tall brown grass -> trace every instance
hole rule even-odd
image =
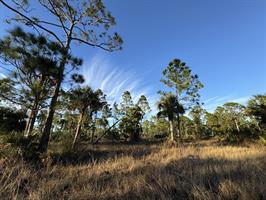
[[[82,151],[85,155],[77,162],[69,162],[80,154],[72,154],[68,164],[61,152],[50,157],[45,160],[45,166],[40,169],[35,169],[21,160],[8,158],[2,158],[0,162],[0,199],[30,199],[34,200],[57,199],[71,199],[75,200],[92,199],[100,200],[103,199],[153,199],[202,199],[206,200],[211,199],[244,199],[248,200],[257,199],[266,199],[266,148],[262,146],[252,145],[248,147],[240,146],[219,146],[198,144],[196,145],[168,146],[169,145],[100,145],[88,148]]]

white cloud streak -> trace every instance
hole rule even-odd
[[[216,108],[218,106],[222,106],[224,103],[229,102],[233,102],[243,104],[245,105],[251,97],[252,96],[235,97],[230,96],[226,96],[224,97],[214,97],[207,99],[204,102],[203,100],[204,104],[203,108],[204,107],[208,112],[213,112]]]
[[[2,73],[0,73],[0,77],[3,78],[7,78],[7,76]]]
[[[85,82],[84,84],[89,86],[95,89],[101,89],[107,96],[108,101],[111,105],[115,102],[119,103],[121,99],[123,92],[128,90],[131,94],[135,104],[141,95],[145,95],[147,98],[154,113],[155,108],[155,104],[158,99],[158,95],[152,90],[152,86],[150,86],[144,83],[144,78],[142,78],[132,70],[126,70],[121,66],[116,66],[112,63],[107,60],[102,56],[97,55],[92,58],[91,61],[85,63],[81,69],[81,73],[85,78]]]

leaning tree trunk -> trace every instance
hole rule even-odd
[[[81,130],[82,122],[85,114],[85,110],[87,109],[83,109],[81,112],[79,117],[77,126],[74,138],[72,145],[72,149],[74,149],[76,144],[76,142],[80,134]]]
[[[173,142],[174,142],[174,127],[173,120],[169,120],[169,124],[170,134],[170,141]]]
[[[33,111],[33,115],[28,131],[27,135],[28,133],[28,135],[32,133],[34,126],[37,116],[39,108],[39,104],[38,103],[37,108]]]
[[[42,133],[41,139],[40,140],[38,149],[40,153],[43,153],[47,151],[49,141],[50,137],[50,134],[52,126],[53,119],[56,107],[57,99],[59,95],[61,84],[63,80],[63,76],[66,60],[68,58],[64,57],[60,65],[60,69],[59,76],[58,80],[57,80],[50,104],[49,109]]]
[[[95,144],[99,142],[109,131],[119,123],[122,119],[123,118],[119,119],[115,122],[114,122],[112,126],[110,126],[99,138],[98,137],[94,143]]]
[[[28,137],[32,131],[34,127],[34,126],[37,116],[39,109],[40,99],[44,89],[45,89],[45,76],[41,75],[40,82],[41,89],[40,90],[36,95],[35,98],[31,111],[28,122],[27,123],[25,130],[25,137]]]
[[[65,66],[67,62],[69,49],[70,49],[71,37],[73,29],[74,24],[72,24],[68,35],[67,35],[65,48],[64,49],[65,51],[62,57],[62,59],[59,66],[59,71],[58,78],[56,82],[55,89],[51,100],[47,118],[45,123],[44,128],[42,132],[42,135],[40,140],[38,149],[40,153],[43,153],[47,151],[49,141],[50,137],[50,134],[52,126],[53,119],[56,107],[57,99],[59,95],[60,88],[62,83],[64,74]]]
[[[26,124],[24,132],[24,136],[27,137],[28,137],[28,132],[32,117],[32,113],[33,113],[31,109],[30,113],[29,118]]]
[[[240,134],[240,129],[238,124],[235,118],[234,121],[234,122],[236,126],[238,134],[239,132]]]
[[[54,92],[51,100],[47,118],[43,129],[42,134],[40,141],[39,146],[38,148],[39,152],[43,153],[47,151],[49,141],[50,137],[50,133],[52,126],[53,119],[55,111],[57,101],[57,97],[58,98],[61,85],[62,79],[60,79],[56,84]]]
[[[36,120],[37,114],[38,112],[39,102],[36,100],[34,103],[30,113],[29,119],[26,125],[25,131],[24,135],[26,136],[24,137],[28,137],[32,131],[34,126],[34,124]]]

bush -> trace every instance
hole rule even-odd
[[[13,147],[18,149],[24,160],[31,161],[39,161],[40,155],[38,151],[38,141],[39,139],[38,135],[31,135],[27,137],[26,137],[21,133],[14,132],[10,134],[7,139],[7,143],[10,143]]]
[[[26,117],[27,117],[25,112],[21,110],[19,111],[4,107],[0,107],[0,131],[4,132],[19,131],[19,132],[24,130],[26,125]]]
[[[106,136],[107,139],[116,140],[120,140],[120,135],[119,130],[114,128],[115,129],[110,129],[112,130],[108,131],[108,134]]]
[[[132,142],[136,142],[140,140],[140,137],[142,132],[141,121],[143,117],[143,115],[142,111],[140,107],[136,106],[128,109],[126,114],[122,119],[119,125],[119,128],[121,132],[125,139],[125,140],[129,139]]]

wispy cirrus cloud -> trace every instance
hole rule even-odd
[[[132,70],[127,70],[121,66],[117,66],[113,63],[112,63],[104,57],[100,55],[95,55],[91,60],[86,62],[81,69],[81,73],[85,78],[85,85],[88,85],[94,89],[101,89],[107,96],[108,101],[111,105],[115,102],[119,103],[121,101],[121,97],[124,91],[130,91],[134,102],[135,104],[141,95],[145,95],[147,98],[153,110],[155,109],[155,104],[159,96],[153,91],[152,86],[146,84],[143,78],[137,74]]]
[[[238,103],[243,104],[245,105],[251,97],[250,95],[246,95],[248,96],[236,97],[232,96],[216,97],[212,97],[207,99],[202,102],[204,102],[204,106],[203,107],[209,112],[213,112],[216,108],[218,106],[222,106],[224,103],[229,102],[234,102]]]
[[[7,78],[7,76],[2,73],[0,73],[0,78]]]

